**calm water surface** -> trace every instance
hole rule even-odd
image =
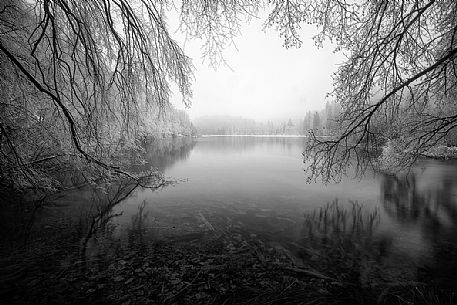
[[[113,219],[118,236],[122,238],[135,231],[150,239],[170,238],[183,239],[197,238],[230,228],[265,237],[273,243],[289,242],[299,238],[304,213],[313,211],[333,201],[349,206],[354,202],[362,204],[367,211],[379,210],[380,222],[377,228],[377,236],[383,236],[396,251],[406,253],[413,260],[419,261],[425,258],[442,254],[446,245],[457,244],[457,163],[449,161],[427,161],[417,165],[409,175],[397,176],[369,173],[362,179],[346,178],[338,184],[306,183],[302,154],[305,138],[225,137],[205,137],[196,139],[177,139],[153,143],[148,151],[148,159],[169,177],[183,180],[173,186],[157,191],[138,189],[126,200],[115,208],[115,212],[123,214]]]

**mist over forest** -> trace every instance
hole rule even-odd
[[[197,117],[192,122],[198,134],[203,135],[305,135],[309,135],[310,131],[321,136],[333,134],[332,133],[337,123],[337,119],[340,112],[338,104],[327,103],[324,109],[320,111],[309,111],[301,118],[289,118],[282,120],[277,120],[257,121],[253,119],[224,115],[217,115]]]

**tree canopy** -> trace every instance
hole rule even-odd
[[[138,133],[146,118],[150,107],[166,109],[170,92],[170,82],[176,83],[182,94],[184,103],[188,105],[191,94],[190,81],[192,74],[190,60],[170,36],[166,27],[163,12],[168,4],[151,1],[88,1],[58,0],[30,1],[8,0],[0,3],[0,68],[2,89],[1,118],[2,151],[5,157],[3,167],[9,165],[32,182],[35,169],[30,166],[40,160],[39,153],[32,146],[27,149],[23,146],[24,126],[55,142],[48,142],[43,145],[44,150],[59,144],[62,154],[79,156],[94,164],[108,170],[121,171],[116,167],[108,164],[112,150],[108,146]],[[37,145],[36,136],[28,138],[30,146]],[[21,120],[20,126],[16,123]]]
[[[398,154],[395,166],[399,168],[409,166],[422,154],[445,138],[457,126],[456,83],[457,79],[456,64],[457,3],[453,1],[286,1],[282,4],[277,3],[268,24],[276,23],[280,25],[286,38],[286,45],[300,45],[297,29],[302,22],[311,22],[320,26],[320,32],[315,38],[319,46],[326,38],[337,44],[337,50],[343,50],[347,55],[347,59],[334,76],[334,89],[330,96],[342,105],[342,113],[339,119],[339,133],[336,138],[324,140],[314,137],[305,155],[310,162],[309,170],[311,178],[321,177],[326,181],[339,178],[349,164],[355,162],[358,172],[363,171],[375,161],[368,152],[388,141],[394,142]]]
[[[365,153],[385,142],[393,143],[399,153],[398,164],[407,165],[432,146],[442,141],[457,125],[456,88],[456,61],[457,3],[451,0],[431,1],[339,1],[321,0],[299,1],[224,0],[210,1],[183,0],[179,2],[143,0],[134,1],[120,0],[42,0],[38,1],[4,0],[0,5],[0,71],[1,87],[0,118],[2,165],[31,180],[38,166],[53,154],[52,149],[59,147],[60,153],[80,157],[106,170],[120,171],[110,164],[110,143],[125,143],[125,139],[135,137],[146,119],[151,117],[145,114],[150,107],[164,109],[168,104],[171,83],[177,84],[186,105],[190,105],[192,72],[192,63],[169,33],[166,21],[167,11],[177,9],[180,13],[181,27],[190,37],[203,39],[202,53],[216,67],[223,59],[222,50],[239,32],[241,24],[264,9],[270,11],[264,26],[275,28],[283,39],[285,47],[301,47],[299,28],[306,23],[317,24],[319,32],[314,39],[319,47],[328,39],[336,45],[336,51],[343,51],[348,57],[334,76],[334,89],[329,95],[341,105],[338,133],[331,139],[314,136],[305,152],[310,178],[337,179],[354,159],[360,172],[375,161]],[[45,142],[37,152],[36,146],[38,139]]]

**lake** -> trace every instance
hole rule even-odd
[[[175,303],[207,303],[222,304],[228,299],[250,300],[269,292],[256,304],[263,304],[287,292],[296,303],[301,303],[304,295],[319,300],[325,296],[334,303],[346,295],[352,300],[364,297],[362,304],[374,304],[384,294],[386,299],[380,304],[393,304],[403,297],[415,304],[416,297],[428,304],[437,297],[444,301],[439,304],[456,304],[453,298],[457,280],[457,161],[420,160],[409,173],[390,175],[369,171],[362,177],[344,177],[340,183],[308,183],[302,156],[306,138],[294,137],[215,136],[195,138],[180,138],[154,140],[141,154],[147,162],[138,164],[136,156],[130,152],[124,156],[133,172],[143,172],[154,166],[176,183],[154,190],[140,187],[122,179],[107,184],[92,183],[45,197],[31,204],[22,200],[4,206],[0,215],[2,270],[6,275],[0,287],[0,298],[39,304],[93,303],[102,298],[106,303],[149,304],[152,299],[159,304],[173,304],[169,298],[180,299]],[[435,293],[437,287],[444,291]]]
[[[408,262],[418,265],[441,263],[451,255],[457,240],[457,163],[453,161],[422,160],[408,175],[391,175],[369,172],[362,178],[346,177],[339,183],[307,183],[302,156],[305,138],[215,136],[193,139],[179,138],[155,141],[146,152],[148,161],[164,172],[165,176],[178,180],[176,184],[157,191],[146,189],[136,189],[125,201],[114,207],[114,213],[120,215],[110,220],[115,227],[115,234],[122,240],[140,234],[144,240],[169,239],[181,241],[192,240],[227,230],[235,230],[260,237],[275,246],[284,247],[294,252],[293,246],[300,238],[305,213],[310,213],[334,201],[343,207],[351,207],[355,202],[363,206],[364,211],[378,211],[379,222],[376,226],[376,236],[383,239],[391,251],[405,256]]]

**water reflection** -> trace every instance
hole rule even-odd
[[[310,240],[304,240],[303,215],[337,199],[343,208],[349,206],[350,200],[359,201],[369,212],[378,208],[380,221],[372,234],[370,225],[367,235],[354,235],[352,230],[355,226],[340,220],[341,210],[336,208],[338,218],[329,218],[336,237],[334,245],[328,237],[317,239],[337,250],[342,243],[357,257],[359,250],[376,252],[375,258],[380,261],[390,259],[392,251],[400,248],[415,259],[410,264],[421,262],[419,270],[414,269],[419,280],[433,279],[440,284],[454,285],[457,272],[457,162],[426,162],[405,176],[380,175],[376,176],[366,176],[362,181],[345,179],[338,185],[306,184],[301,155],[305,138],[214,137],[198,139],[186,138],[162,139],[150,143],[144,155],[149,164],[137,165],[136,171],[144,171],[153,166],[165,171],[166,175],[177,179],[188,178],[187,182],[168,187],[158,192],[126,185],[111,185],[106,189],[82,189],[71,192],[64,198],[59,199],[60,204],[67,203],[66,214],[73,214],[72,219],[80,218],[76,236],[83,256],[93,257],[101,247],[110,248],[101,242],[105,236],[130,248],[143,248],[158,240],[167,240],[186,243],[197,241],[209,236],[244,236],[240,240],[261,240],[266,246],[284,249],[297,256],[308,258],[314,256],[305,250],[311,245]],[[328,232],[328,226],[324,226],[322,231],[317,230],[315,235]],[[359,267],[357,275],[362,277],[364,268]],[[355,258],[354,263],[364,262]],[[55,219],[63,219],[57,213]]]
[[[321,270],[335,278],[344,278],[344,282],[349,282],[358,287],[365,287],[373,283],[385,281],[392,277],[394,267],[389,256],[391,252],[392,242],[391,236],[376,234],[381,220],[378,208],[371,210],[356,202],[352,202],[352,207],[345,207],[335,200],[316,211],[306,214],[302,229],[300,242],[301,248],[298,254],[305,263],[312,262],[313,266]]]
[[[427,202],[425,194],[421,192],[417,189],[417,179],[415,174],[414,174],[401,178],[391,175],[383,175],[381,181],[381,200],[384,206],[385,211],[389,216],[393,217],[398,221],[402,223],[416,223],[426,215],[430,215],[430,206],[425,202]]]
[[[168,168],[173,166],[177,162],[187,159],[196,143],[196,139],[189,137],[175,137],[173,138],[154,139],[146,145],[145,150],[141,157],[146,160],[146,164],[140,164],[132,165],[130,169],[131,171],[136,172],[146,171],[150,169],[150,167],[156,168],[160,171],[163,171]]]
[[[146,234],[147,230],[146,222],[149,216],[147,211],[145,211],[146,201],[142,201],[144,202],[138,207],[138,212],[132,217],[131,221],[131,225],[127,231],[127,243],[130,248],[145,249],[151,238],[148,238]]]
[[[378,198],[380,206],[380,224],[374,233],[365,229],[363,239],[353,242],[352,238],[342,239],[341,243],[356,246],[359,242],[362,250],[374,252],[376,260],[389,262],[394,270],[401,265],[399,258],[404,259],[404,254],[415,259],[405,263],[413,270],[409,277],[425,282],[432,281],[439,285],[457,287],[457,164],[450,162],[427,162],[415,168],[407,175],[380,175],[375,179],[360,182],[348,181],[336,186],[306,185],[298,173],[299,155],[303,139],[221,138],[198,139],[198,146],[192,141],[181,139],[162,143],[151,150],[149,160],[168,170],[172,167],[174,175],[189,175],[189,182],[154,193],[138,190],[122,204],[114,206],[111,215],[120,215],[113,220],[117,227],[116,236],[124,240],[131,247],[142,247],[154,240],[166,239],[182,242],[190,242],[212,235],[227,232],[249,236],[253,235],[273,247],[280,247],[299,257],[312,244],[299,242],[304,236],[300,226],[303,221],[303,211],[322,201],[330,202],[325,196],[337,197],[344,206],[349,191],[352,199],[361,196],[363,205],[369,210],[377,206],[377,201],[371,203],[364,198]],[[349,228],[342,221],[343,229],[333,230],[339,234]],[[351,253],[358,261],[357,246]],[[365,269],[361,267],[356,275],[361,277]],[[379,198],[374,191],[372,187],[379,189]],[[173,167],[179,161],[185,161],[178,166]],[[233,152],[239,156],[234,161]],[[296,154],[296,158],[284,157]],[[339,248],[330,243],[331,248]]]
[[[405,176],[399,176],[383,175],[381,181],[381,201],[387,214],[403,224],[411,224],[420,225],[424,233],[428,235],[429,239],[433,239],[439,237],[445,231],[454,229],[457,225],[457,170],[452,173],[443,169],[448,166],[441,164],[430,164],[426,171],[422,173],[414,171]]]
[[[119,181],[118,183],[109,185],[103,188],[89,188],[85,191],[90,197],[90,204],[82,209],[82,213],[79,218],[79,229],[82,242],[81,243],[81,252],[80,250],[81,259],[84,260],[87,254],[96,253],[98,252],[97,236],[102,235],[112,230],[111,220],[121,215],[123,212],[115,212],[114,208],[120,203],[130,196],[132,193],[139,185],[138,181],[126,180],[124,181]]]
[[[215,136],[213,137],[205,137],[199,139],[198,148],[204,153],[210,154],[213,153],[242,153],[242,152],[259,150],[266,151],[276,150],[280,149],[281,152],[292,153],[297,153],[297,145],[302,151],[305,144],[306,138],[300,137],[276,137],[236,136]]]
[[[111,220],[116,227],[116,237],[122,239],[129,245],[146,245],[153,240],[166,239],[185,242],[194,241],[212,234],[221,234],[228,228],[237,234],[254,235],[274,246],[286,248],[296,255],[304,247],[296,242],[301,238],[299,226],[303,221],[303,213],[325,205],[337,198],[343,206],[351,200],[356,200],[370,210],[380,206],[380,224],[376,229],[376,237],[368,247],[377,253],[379,259],[395,259],[405,254],[411,258],[407,265],[419,264],[419,270],[414,269],[414,277],[427,282],[430,277],[437,282],[453,286],[457,271],[456,252],[457,236],[457,163],[427,161],[413,169],[409,175],[389,175],[367,176],[361,181],[346,179],[337,185],[305,184],[301,155],[305,138],[296,138],[214,137],[197,139],[181,138],[157,141],[151,144],[145,156],[149,163],[165,171],[167,175],[179,178],[188,178],[187,182],[156,192],[139,189],[123,203],[114,207],[112,214],[123,214]]]
[[[423,267],[419,269],[419,276],[425,279],[429,278],[441,285],[457,287],[457,169],[454,163],[443,163],[429,162],[424,170],[414,170],[407,175],[399,176],[383,175],[381,181],[381,201],[387,215],[400,224],[400,232],[412,227],[420,234],[429,251],[428,257],[424,258]]]

